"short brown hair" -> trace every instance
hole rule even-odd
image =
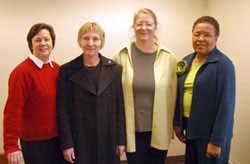
[[[212,25],[213,26],[214,26],[216,36],[219,36],[220,32],[219,24],[217,20],[213,17],[209,16],[203,16],[199,18],[194,22],[192,29],[192,33],[193,32],[196,25],[200,23],[208,23]]]
[[[37,34],[43,29],[44,29],[48,30],[52,39],[53,49],[55,45],[55,40],[56,38],[53,27],[51,25],[43,23],[36,23],[38,24],[34,24],[29,31],[27,35],[27,40],[29,48],[32,54],[33,54],[32,43],[32,38]]]
[[[102,29],[100,25],[99,25],[95,22],[88,22],[86,23],[80,27],[78,34],[78,39],[77,37],[78,43],[80,46],[80,42],[82,38],[82,36],[88,32],[93,32],[97,33],[100,37],[101,41],[101,48],[105,47],[104,46],[105,40],[105,33],[103,29]]]

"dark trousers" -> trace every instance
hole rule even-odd
[[[221,147],[221,152],[220,157],[216,158],[217,157],[213,157],[207,158],[206,155],[207,146],[209,141],[201,139],[195,139],[193,140],[186,140],[186,149],[185,164],[228,164],[229,158],[230,148],[230,144],[231,140],[228,142],[227,142],[225,146]]]
[[[209,142],[210,141],[203,139],[187,139],[186,142],[185,162],[185,164],[228,164],[229,157],[230,151],[231,140],[228,140],[225,145],[221,147],[221,152],[220,157],[216,158],[217,157],[213,157],[207,158],[206,155],[207,146]],[[184,127],[186,128],[188,123],[188,119],[186,118],[184,118]],[[188,134],[188,131],[187,132]]]
[[[60,145],[58,137],[47,140],[35,141],[27,141],[21,140],[21,144],[23,156],[24,158],[25,164],[64,164],[68,163],[64,160],[63,156],[61,148],[60,150]]]
[[[128,160],[128,164],[165,164],[166,157],[167,153],[167,150],[160,150],[153,148],[150,146],[151,140],[151,132],[136,132],[136,152],[130,153],[126,152],[127,160]]]

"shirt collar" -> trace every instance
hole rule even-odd
[[[30,54],[29,57],[37,66],[38,67],[41,69],[43,66],[43,64],[47,64],[45,63],[34,55]],[[48,62],[50,66],[52,69],[53,67],[53,65],[51,60],[50,58]]]

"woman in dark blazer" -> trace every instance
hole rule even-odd
[[[194,23],[192,31],[192,41],[195,52],[187,56],[177,64],[178,84],[178,92],[176,108],[174,119],[174,126],[176,135],[180,141],[186,143],[186,154],[185,163],[189,164],[227,164],[229,159],[230,146],[233,128],[233,119],[235,103],[235,71],[231,60],[216,48],[216,44],[219,34],[219,24],[213,17],[203,16]]]
[[[71,163],[82,164],[119,164],[119,156],[124,152],[125,146],[125,124],[124,119],[123,96],[121,82],[121,75],[122,69],[111,60],[106,58],[99,53],[99,50],[104,46],[104,32],[98,24],[94,23],[85,23],[80,29],[78,35],[78,42],[83,51],[81,55],[75,59],[61,66],[58,81],[58,93],[57,104],[59,136],[65,159]]]

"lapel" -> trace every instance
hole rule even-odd
[[[70,78],[70,80],[78,85],[85,90],[86,90],[93,94],[96,94],[96,91],[93,85],[90,80],[87,76],[86,72],[83,68],[83,54],[81,54],[81,55],[72,61],[70,63],[70,68],[73,73]]]
[[[108,87],[115,77],[115,73],[112,66],[116,64],[110,59],[108,59],[104,57],[100,54],[99,54],[102,64],[101,72],[100,74],[97,93],[98,96]]]
[[[97,92],[91,80],[88,76],[86,71],[83,67],[83,54],[71,62],[71,68],[76,70],[72,75],[70,79],[75,83],[85,90],[95,95],[99,95],[107,88],[114,78],[115,77],[115,73],[112,68],[111,66],[116,64],[113,61],[104,57],[100,54],[99,55],[99,56],[101,60],[101,70],[98,84],[98,88]]]
[[[82,68],[74,74],[73,75],[71,78],[72,81],[77,84],[82,88],[85,90],[86,90],[95,95],[96,95],[96,91],[91,81],[90,80],[92,79],[89,79],[86,72],[84,68]]]
[[[204,64],[204,65],[210,63],[217,62],[219,57],[219,55],[221,52],[215,47],[210,53],[205,63]]]
[[[178,79],[179,83],[179,87],[180,93],[185,93],[184,92],[184,83],[187,76],[193,60],[196,54],[195,52],[189,55],[182,60],[185,60],[187,63],[187,68],[186,72],[182,75],[180,75]],[[182,94],[180,95],[183,96]]]
[[[183,75],[179,76],[179,87],[180,93],[184,93],[184,83],[187,76],[193,60],[196,55],[196,52],[193,52],[193,53],[184,58],[183,60],[187,61],[188,66],[187,69],[187,70]],[[210,53],[204,64],[203,63],[202,67],[208,64],[209,63],[217,62],[218,60],[219,50],[215,47]],[[183,94],[181,94],[181,99],[183,98]]]

